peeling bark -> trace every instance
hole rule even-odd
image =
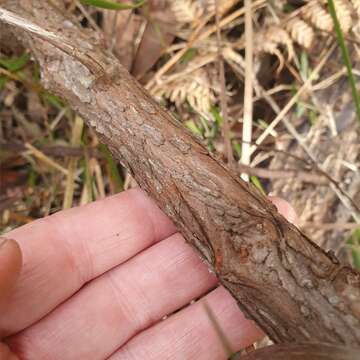
[[[128,168],[138,183],[176,224],[188,243],[192,245],[236,300],[244,313],[251,318],[276,342],[321,342],[360,345],[360,274],[349,267],[341,265],[333,255],[322,250],[278,213],[275,207],[252,186],[245,183],[223,164],[212,157],[204,146],[200,143],[150,97],[111,54],[101,47],[101,41],[94,35],[79,29],[46,2],[20,0],[16,1],[2,1],[3,6],[19,15],[18,21],[11,20],[8,12],[0,7],[0,21],[12,23],[12,30],[24,44],[31,49],[40,65],[43,82],[46,88],[64,98],[97,132],[118,160]],[[34,23],[40,28],[34,29]]]

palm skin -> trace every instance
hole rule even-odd
[[[186,359],[227,359],[221,342],[203,306],[203,301],[207,302],[234,351],[247,346],[262,337],[262,333],[252,321],[245,319],[232,298],[216,281],[191,247],[187,245],[172,223],[141,190],[135,189],[85,206],[64,211],[21,227],[4,235],[18,242],[8,241],[0,252],[0,265],[0,290],[9,288],[15,283],[13,291],[5,300],[6,291],[0,291],[4,299],[0,303],[0,335],[4,342],[0,346],[0,360],[24,359],[49,360],[85,359],[89,360]],[[276,206],[290,221],[294,221],[294,212],[287,203],[279,199],[272,199]],[[192,299],[202,299],[188,306]]]

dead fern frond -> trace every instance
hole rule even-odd
[[[210,81],[207,71],[203,68],[198,68],[190,74],[177,77],[172,81],[159,84],[153,91],[154,96],[162,96],[175,103],[175,105],[179,108],[187,101],[192,108],[198,112],[206,115],[216,100],[215,94]]]
[[[319,30],[331,33],[333,31],[334,27],[332,18],[327,7],[327,0],[309,0],[294,16],[290,16],[286,23],[285,28],[289,33],[292,39],[301,46],[308,48],[312,45],[315,35],[315,31]],[[336,9],[338,19],[343,32],[346,34],[359,23],[360,9],[360,0],[334,0],[334,4]],[[271,50],[270,44],[266,44],[267,47]]]
[[[307,23],[303,20],[297,17],[294,18],[287,22],[286,27],[292,38],[292,39],[300,45],[308,49],[311,46],[314,39],[315,33],[313,28]]]
[[[360,17],[360,0],[351,0],[353,6],[358,16]]]
[[[238,0],[219,0],[218,3],[218,9],[220,16],[224,14],[238,2]],[[199,1],[204,4],[201,6],[208,8],[208,12],[215,12],[215,1],[217,0],[206,0],[204,1]]]
[[[313,1],[304,7],[301,13],[302,17],[307,20],[317,29],[329,32],[333,30],[333,21],[329,12],[317,1]]]
[[[171,10],[175,17],[178,24],[183,25],[189,25],[192,27],[194,27],[202,16],[211,13],[215,13],[215,0],[204,0],[200,1],[194,0],[185,0],[181,1],[175,0],[168,0]],[[228,11],[239,0],[219,0],[219,12],[221,16]]]
[[[199,5],[199,3],[195,1],[191,0],[186,0],[180,1],[172,0],[168,3],[170,4],[170,8],[174,15],[177,23],[181,25],[186,24],[190,24],[203,15],[203,7]]]
[[[353,24],[352,13],[351,3],[349,1],[345,0],[334,0],[334,3],[337,15],[341,28],[344,33],[348,33],[350,30]]]
[[[285,61],[284,57],[280,51],[279,47],[283,46],[287,52],[287,56],[288,60],[292,60],[294,56],[294,51],[293,44],[292,40],[287,31],[278,26],[274,25],[275,26],[271,26],[264,32],[259,33],[255,38],[255,47],[260,54],[261,52],[268,53],[274,55],[278,58],[279,62],[278,73],[283,68]]]

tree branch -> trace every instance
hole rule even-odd
[[[26,47],[30,47],[40,65],[44,85],[51,91],[63,97],[97,132],[113,153],[132,173],[138,183],[174,221],[185,238],[200,254],[209,267],[238,302],[241,309],[249,316],[276,342],[297,342],[316,341],[360,346],[360,274],[348,266],[342,266],[334,256],[322,250],[279,214],[273,205],[252,186],[245,183],[221,163],[214,159],[200,143],[150,97],[148,93],[136,82],[113,56],[101,47],[96,35],[83,31],[43,2],[27,0],[9,1],[5,2],[8,11],[0,7],[0,21],[14,25],[13,30]]]
[[[324,344],[315,344],[307,343],[305,344],[282,344],[274,345],[259,349],[246,355],[240,357],[240,360],[267,360],[271,359],[282,360],[325,360],[356,360],[358,357],[358,350],[343,346]]]

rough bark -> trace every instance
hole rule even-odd
[[[358,359],[358,349],[351,349],[348,347],[331,345],[329,344],[308,344],[279,344],[270,346],[257,350],[239,358],[242,360],[268,360],[270,359],[283,360],[354,360]]]
[[[22,16],[23,20],[9,19],[9,14],[0,8],[0,20],[16,24],[13,29],[26,46],[31,48],[40,65],[44,85],[51,91],[61,96],[94,128],[111,150],[116,158],[129,169],[139,184],[173,220],[185,238],[200,254],[209,267],[234,297],[245,314],[251,318],[276,342],[299,342],[316,341],[360,346],[360,274],[349,267],[341,265],[333,255],[322,250],[279,214],[273,205],[253,187],[242,181],[223,164],[212,157],[200,143],[150,97],[148,93],[137,83],[113,56],[102,49],[94,34],[87,34],[64,17],[46,2],[21,0],[3,2],[4,6]],[[30,20],[49,32],[26,26]]]

